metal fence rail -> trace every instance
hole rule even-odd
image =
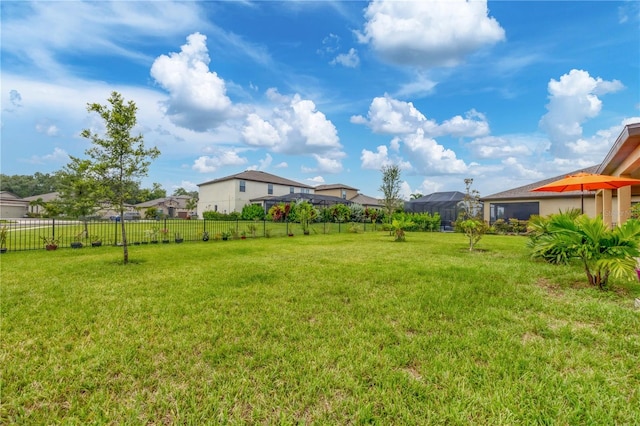
[[[178,240],[187,241],[200,241],[204,238],[208,239],[277,237],[286,236],[290,234],[299,235],[304,233],[299,223],[260,221],[244,221],[240,220],[228,221],[194,219],[190,220],[178,219],[163,219],[161,220],[147,220],[125,221],[127,245],[174,243]],[[21,219],[0,224],[7,227],[6,251],[18,251],[44,249],[48,241],[54,241],[59,248],[81,247],[89,247],[101,245],[122,245],[121,225],[118,221],[104,220],[93,220],[89,221],[50,219]],[[362,223],[345,223],[317,222],[310,225],[310,233],[365,232],[382,228],[380,224]]]

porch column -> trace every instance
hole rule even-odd
[[[609,189],[605,189],[601,191],[602,193],[602,216],[604,224],[610,228],[612,228],[613,222],[613,218],[612,195],[613,191]]]
[[[617,190],[617,204],[618,210],[617,221],[617,225],[621,225],[623,223],[631,217],[631,186],[625,186]]]

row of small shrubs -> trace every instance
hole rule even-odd
[[[496,220],[489,228],[488,233],[499,234],[503,235],[510,234],[522,234],[527,232],[528,221],[511,218],[507,220],[501,219]]]

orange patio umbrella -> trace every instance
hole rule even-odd
[[[640,185],[640,179],[627,178],[595,174],[581,172],[573,175],[568,175],[564,178],[530,190],[533,192],[554,192],[581,191],[581,202],[582,212],[584,212],[584,190],[588,191],[602,189],[617,189],[625,186],[636,185]]]

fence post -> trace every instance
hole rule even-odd
[[[52,218],[52,237],[55,241],[55,218]]]

